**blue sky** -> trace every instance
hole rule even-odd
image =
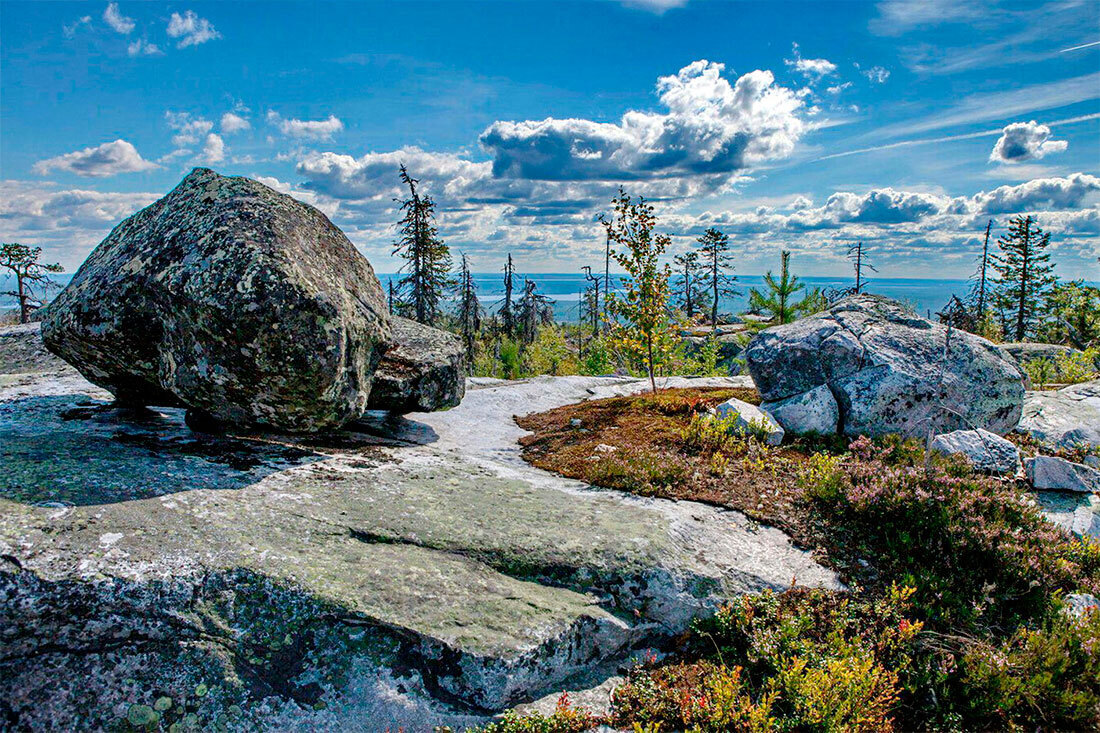
[[[1052,234],[1060,275],[1097,279],[1100,250],[1100,2],[1014,3],[902,0],[878,2],[753,3],[698,0],[476,3],[4,2],[0,8],[0,238],[42,246],[47,257],[73,269],[118,221],[167,192],[193,165],[253,177],[324,209],[381,272],[390,272],[398,163],[405,162],[437,199],[442,235],[480,270],[496,270],[510,251],[528,272],[571,271],[602,258],[598,216],[619,184],[654,201],[678,252],[710,225],[730,233],[744,274],[774,267],[781,249],[792,249],[797,271],[811,275],[840,274],[849,242],[865,241],[883,277],[966,277],[988,219],[996,230],[1014,213],[1033,213]]]

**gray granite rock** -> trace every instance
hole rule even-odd
[[[163,695],[175,701],[162,727],[194,714],[195,729],[314,730],[469,728],[501,709],[567,687],[581,672],[611,675],[640,649],[663,647],[694,620],[739,594],[790,585],[841,588],[838,579],[776,529],[760,526],[734,510],[602,491],[535,469],[520,459],[515,416],[593,397],[645,391],[649,381],[573,376],[481,385],[453,409],[407,417],[369,415],[328,443],[323,436],[201,435],[186,430],[179,407],[124,415],[101,388],[49,373],[0,389],[0,683],[5,724],[18,730],[122,729],[131,706],[151,706]],[[678,379],[667,386],[740,382]]]
[[[761,403],[761,409],[772,415],[785,431],[795,434],[817,433],[822,434],[833,434],[837,432],[839,424],[839,406],[828,385],[822,385],[804,393],[778,401]]]
[[[384,295],[370,264],[321,211],[247,178],[223,176],[197,167],[168,195],[119,224],[86,260],[69,284],[49,306],[41,331],[47,347],[128,406],[185,405],[222,423],[267,426],[286,431],[313,431],[341,425],[365,412],[373,373],[391,335]]]
[[[895,432],[906,436],[923,435],[930,429],[940,432],[976,427],[1002,434],[1017,426],[1024,394],[1023,375],[1014,360],[987,340],[953,329],[948,344],[946,327],[920,317],[896,302],[877,295],[862,294],[846,298],[826,311],[791,323],[766,329],[755,337],[745,352],[749,371],[765,402],[787,399],[828,383],[840,407],[840,429],[844,434],[876,436]]]
[[[375,372],[367,409],[379,409],[397,413],[426,412],[453,407],[460,403],[465,392],[466,359],[461,339],[456,335],[423,325],[405,318],[393,316],[391,341]]]
[[[1024,463],[1028,479],[1032,486],[1037,489],[1082,492],[1100,492],[1100,471],[1058,457],[1042,455],[1026,459]]]
[[[732,398],[716,406],[715,413],[721,418],[734,420],[731,429],[735,432],[742,434],[761,434],[765,443],[774,446],[780,445],[784,436],[784,428],[777,422],[773,416],[759,407],[735,398]]]
[[[1026,393],[1021,417],[1016,429],[1031,436],[1048,447],[1058,449],[1073,449],[1082,445],[1100,447],[1100,379],[1070,386],[1056,391],[1030,391]]]
[[[1014,444],[1002,437],[984,430],[961,430],[935,436],[931,448],[946,455],[960,454],[966,457],[976,470],[987,473],[999,475],[1014,475],[1020,466],[1020,451]]]
[[[1008,342],[999,345],[1005,351],[1022,366],[1028,362],[1040,360],[1054,360],[1061,356],[1068,356],[1081,353],[1077,350],[1065,345],[1025,342]]]

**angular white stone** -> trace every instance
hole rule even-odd
[[[1087,492],[1100,492],[1100,472],[1085,465],[1073,463],[1061,458],[1050,456],[1037,456],[1024,461],[1029,482],[1037,489],[1045,489]]]
[[[1051,448],[1071,449],[1081,444],[1100,447],[1100,380],[1073,385],[1056,391],[1029,391],[1025,395],[1021,418],[1016,431],[1030,435]]]
[[[760,407],[763,411],[770,413],[785,431],[797,434],[809,433],[832,434],[836,433],[839,425],[839,408],[835,398],[827,385],[822,385],[804,393],[782,400],[762,403]]]
[[[935,436],[931,448],[946,455],[961,454],[967,458],[976,470],[999,475],[1014,474],[1019,467],[1020,455],[1016,446],[1009,441],[991,432],[980,429],[976,430],[961,430]]]
[[[766,431],[765,440],[766,445],[776,446],[782,443],[784,435],[784,429],[775,419],[772,415],[758,407],[732,397],[731,399],[719,405],[715,409],[718,416],[724,418],[735,416],[736,419],[732,427],[733,431],[750,434],[758,430]]]

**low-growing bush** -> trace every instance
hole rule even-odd
[[[601,724],[602,719],[572,705],[564,692],[558,699],[555,711],[548,716],[536,712],[521,714],[510,711],[505,713],[500,720],[468,733],[580,733],[591,730]]]
[[[589,474],[592,483],[602,486],[631,492],[645,496],[652,496],[666,491],[673,485],[686,477],[688,469],[682,462],[652,455],[647,453],[627,452],[620,452],[599,457]]]

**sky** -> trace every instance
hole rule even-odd
[[[478,271],[496,271],[510,252],[524,272],[571,272],[604,259],[599,220],[619,186],[654,203],[673,255],[687,250],[708,226],[731,237],[738,272],[753,275],[776,267],[785,248],[800,275],[838,275],[847,271],[846,248],[861,240],[882,277],[965,278],[972,272],[988,220],[996,238],[1013,214],[1031,213],[1052,237],[1052,258],[1061,277],[1100,280],[1100,0],[1011,3],[991,1],[901,0],[796,3],[689,0],[463,2],[0,2],[0,239],[42,247],[44,258],[73,270],[118,222],[168,192],[194,166],[250,177],[322,209],[383,274],[398,269],[393,249],[402,162],[437,202],[439,234]]]

